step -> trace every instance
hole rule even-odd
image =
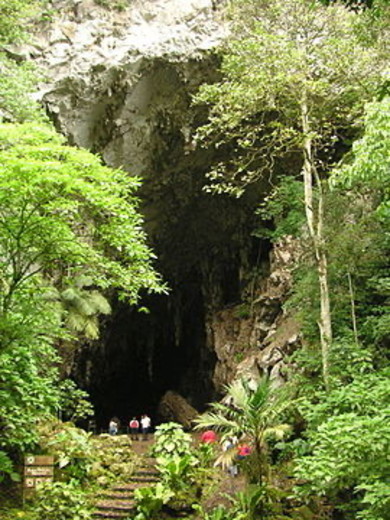
[[[103,510],[126,511],[133,511],[135,508],[135,504],[134,500],[125,501],[117,500],[102,500],[95,504],[96,508],[101,511]]]
[[[137,466],[137,469],[144,469],[155,468],[156,466],[156,459],[149,459],[145,460],[143,457],[142,459]]]
[[[149,483],[154,483],[160,480],[159,479],[157,476],[156,476],[133,476],[129,478],[130,482]]]
[[[97,496],[100,500],[105,499],[125,500],[132,499],[133,497],[133,490],[138,488],[134,487],[129,489],[123,490],[114,490],[112,489],[99,492]]]
[[[141,481],[141,483],[137,482],[129,482],[131,483],[123,484],[119,484],[113,487],[111,491],[118,492],[130,492],[141,487],[145,487]]]
[[[133,474],[133,476],[153,476],[151,477],[159,476],[159,473],[157,469],[155,469],[151,468],[150,470],[144,469],[136,471]]]

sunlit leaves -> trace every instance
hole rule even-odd
[[[365,129],[363,137],[354,143],[350,162],[335,170],[333,174],[333,182],[336,184],[342,184],[350,188],[359,185],[364,189],[379,190],[383,193],[384,203],[388,204],[390,197],[390,97],[386,97],[382,100],[368,104],[366,108]]]
[[[303,136],[301,106],[302,91],[306,92],[313,141],[316,152],[316,164],[328,169],[333,159],[330,150],[339,138],[338,129],[358,124],[365,100],[369,99],[381,81],[387,63],[378,49],[363,44],[355,28],[360,16],[337,4],[327,8],[308,0],[261,2],[246,0],[231,6],[232,37],[222,50],[222,80],[212,85],[202,86],[195,100],[210,107],[209,122],[198,130],[198,138],[202,144],[224,149],[226,159],[211,170],[210,177],[211,189],[222,193],[225,185],[227,193],[241,195],[245,186],[265,174],[269,175],[275,172],[275,159],[284,157],[287,152],[303,151]],[[320,156],[321,149],[327,153]]]
[[[30,1],[26,0],[0,0],[0,43],[4,44],[11,43],[21,38],[25,32],[26,28],[26,19],[30,16],[35,13],[40,3],[42,4],[41,0],[34,0]]]
[[[123,294],[135,303],[142,288],[157,291],[164,290],[158,276],[151,267],[152,253],[146,244],[141,217],[137,210],[137,198],[135,193],[140,181],[118,170],[112,170],[102,165],[99,159],[86,151],[63,145],[62,139],[48,127],[31,124],[19,125],[0,125],[0,140],[2,147],[0,154],[0,239],[2,276],[8,288],[5,292],[6,297],[34,271],[41,271],[53,275],[58,271],[64,271],[72,278],[81,273],[90,277],[93,284],[104,289],[111,286],[121,289]]]

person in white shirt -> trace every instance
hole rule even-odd
[[[141,429],[143,437],[143,440],[147,440],[151,425],[151,420],[149,416],[145,414],[141,416]]]

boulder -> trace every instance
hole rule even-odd
[[[172,421],[181,424],[184,428],[189,429],[192,427],[192,422],[198,414],[197,410],[190,405],[186,399],[179,394],[173,391],[167,391],[161,399],[158,408],[158,414],[163,421]]]

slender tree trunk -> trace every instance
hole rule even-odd
[[[357,324],[355,306],[355,299],[352,281],[352,277],[349,271],[347,274],[348,279],[350,296],[351,302],[351,313],[353,329],[355,344],[358,345],[358,339]]]
[[[257,471],[258,482],[260,486],[263,484],[263,476],[264,478],[263,471],[264,471],[263,464],[261,449],[261,446],[257,436],[256,436],[254,440],[254,448],[256,459],[256,473]]]
[[[301,102],[302,126],[304,135],[303,152],[304,156],[303,171],[305,202],[305,213],[310,236],[312,240],[317,266],[317,270],[319,279],[320,297],[320,320],[318,324],[320,332],[323,376],[325,387],[329,388],[329,353],[332,340],[332,331],[328,277],[328,266],[323,234],[324,210],[324,203],[322,186],[315,165],[312,148],[312,139],[309,114],[306,94],[304,91]],[[318,204],[316,214],[314,212],[313,187],[314,180],[316,181],[318,189]]]

